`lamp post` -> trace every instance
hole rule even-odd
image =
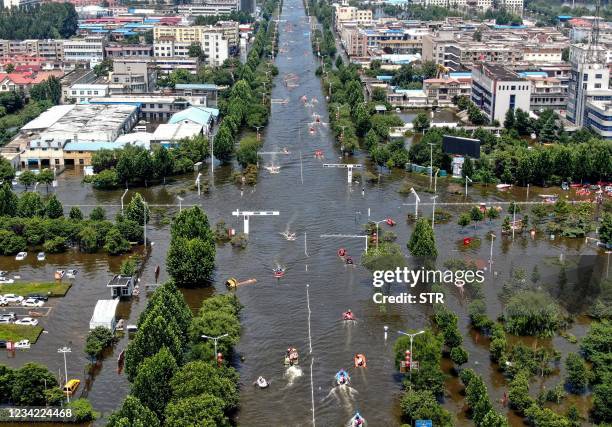
[[[58,349],[57,352],[63,354],[63,355],[65,370],[65,385],[68,381],[67,368],[67,364],[66,353],[71,353],[71,348],[65,346],[63,347]],[[70,397],[68,393],[67,395],[67,400],[69,404],[70,401]]]
[[[430,198],[433,200],[432,218],[432,230],[434,229],[435,219],[435,212],[436,200],[438,196],[436,195],[435,195]]]
[[[491,233],[490,235],[491,241],[490,250],[489,267],[491,271],[491,273],[493,272],[492,268],[492,264],[493,260],[492,261],[493,251],[493,243],[496,236],[495,234]]]
[[[260,135],[259,129],[260,129],[264,126],[253,126],[256,130],[256,138],[259,142],[261,138]]]
[[[198,194],[200,197],[201,193],[201,189],[200,185],[201,181],[201,173],[198,173],[198,175],[195,181],[196,186],[197,185]]]
[[[217,355],[217,344],[219,339],[229,336],[228,335],[227,333],[216,337],[213,337],[202,334],[201,336],[202,338],[211,339],[214,341],[214,357],[218,356]]]
[[[147,215],[147,211],[148,207],[146,201],[143,200],[143,208],[144,206],[143,213],[144,222],[143,220],[144,235],[144,239],[145,253],[146,255],[147,237],[147,219],[148,221]]]
[[[414,337],[425,332],[426,331],[422,330],[412,334],[401,331],[397,331],[398,333],[409,337],[410,339],[410,355],[411,359],[409,367],[410,377],[410,381],[411,379],[412,365],[413,365],[412,361],[413,353],[412,354],[413,341]]]
[[[433,146],[436,144],[432,143],[428,143],[429,146],[430,144],[430,168],[429,179],[430,177],[429,184],[429,188],[431,188],[433,176]]]
[[[434,176],[434,194],[437,194],[437,179],[440,169],[438,168]]]
[[[473,182],[472,179],[470,179],[466,174],[465,179],[465,194],[466,198],[468,194],[468,182]]]
[[[124,210],[124,198],[129,190],[126,188],[124,192],[121,197],[121,212],[123,216]]]
[[[177,198],[179,201],[179,212],[182,212],[182,201],[185,199],[181,198],[183,197],[177,196]]]

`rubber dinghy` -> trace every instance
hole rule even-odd
[[[264,377],[260,376],[255,383],[255,385],[262,389],[267,388],[270,384]]]
[[[299,357],[297,349],[293,348],[289,348],[286,353],[284,360],[284,365],[287,366],[291,366],[298,365],[299,361]]]
[[[335,376],[335,384],[339,386],[344,385],[348,385],[350,382],[350,378],[348,374],[345,370],[341,369]]]
[[[358,413],[360,412],[356,412],[353,418],[350,420],[349,425],[351,427],[361,427],[365,425],[365,419]]]

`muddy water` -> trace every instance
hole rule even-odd
[[[194,310],[212,292],[226,292],[223,283],[229,276],[240,279],[257,278],[257,283],[236,290],[245,308],[242,315],[243,335],[237,350],[236,362],[241,374],[241,408],[236,421],[245,426],[310,425],[314,416],[318,425],[344,425],[357,409],[372,425],[399,426],[399,399],[401,387],[393,365],[392,343],[398,335],[392,331],[428,327],[431,307],[420,305],[377,305],[372,302],[371,275],[361,267],[346,267],[335,254],[343,246],[358,260],[364,245],[363,239],[322,239],[321,234],[361,234],[366,219],[380,220],[390,216],[397,221],[398,242],[405,248],[412,226],[405,221],[406,214],[414,211],[413,198],[397,193],[404,178],[403,172],[383,173],[379,184],[366,184],[363,196],[361,184],[347,185],[345,169],[322,168],[323,162],[342,163],[328,130],[325,101],[314,72],[317,63],[310,51],[309,28],[300,0],[285,1],[282,19],[290,23],[280,35],[282,52],[276,60],[280,72],[271,97],[290,100],[287,104],[274,104],[271,122],[264,134],[266,152],[279,151],[286,146],[290,154],[264,155],[264,165],[281,165],[280,174],[270,174],[262,168],[258,186],[241,189],[230,182],[231,167],[215,167],[212,191],[199,197],[192,189],[194,176],[185,176],[154,188],[138,189],[153,207],[153,220],[146,231],[153,244],[141,281],[152,284],[156,265],[162,266],[160,281],[166,280],[165,261],[168,239],[168,218],[179,209],[177,195],[183,195],[183,208],[194,203],[206,209],[212,223],[222,220],[241,231],[243,221],[231,215],[234,210],[279,210],[280,216],[253,217],[250,222],[250,241],[246,250],[237,250],[228,245],[218,247],[215,289],[184,291],[188,302]],[[116,356],[127,344],[127,336],[121,339],[92,377],[85,375],[86,358],[82,350],[96,300],[110,296],[105,283],[118,268],[122,259],[72,253],[49,257],[42,266],[32,260],[17,264],[11,257],[0,258],[0,268],[33,280],[48,280],[56,268],[78,268],[81,272],[67,297],[51,301],[52,312],[40,322],[48,331],[33,348],[10,357],[4,352],[0,360],[14,367],[32,360],[46,364],[54,373],[64,366],[56,348],[69,344],[74,352],[68,356],[69,375],[86,380],[85,393],[104,415],[118,406],[130,387],[124,377],[116,372]],[[440,254],[438,265],[448,258],[470,259],[486,266],[489,256],[489,244],[484,238],[491,229],[499,235],[493,244],[494,274],[488,272],[484,288],[491,317],[495,318],[502,310],[497,296],[512,267],[522,267],[529,273],[537,263],[544,278],[554,286],[556,274],[544,268],[560,256],[592,255],[595,265],[602,266],[606,259],[583,243],[582,239],[567,240],[545,236],[500,238],[500,220],[459,230],[455,219],[464,208],[447,208],[454,218],[447,224],[436,224],[436,236]],[[498,403],[507,387],[504,379],[488,359],[488,340],[468,331],[467,300],[452,288],[447,302],[458,314],[470,360],[466,365],[483,376],[493,400]],[[79,171],[66,171],[59,179],[58,195],[66,207],[78,204],[87,213],[98,203],[106,206],[110,217],[119,211],[122,190],[109,192],[94,191],[80,183]],[[523,188],[500,194],[493,188],[470,187],[468,199],[460,194],[464,187],[438,179],[439,201],[524,200],[553,190],[532,188],[528,197]],[[463,402],[459,381],[451,376],[447,382],[450,394],[443,404],[458,416],[457,425],[471,424],[461,413]],[[146,301],[145,295],[120,303],[120,315],[134,324]],[[341,368],[349,369],[353,382],[351,392],[332,392],[333,375]],[[301,353],[300,368],[288,371],[282,366],[282,356],[288,346],[295,346]],[[354,353],[366,353],[369,368],[356,372],[351,366]],[[564,353],[578,348],[563,338],[554,338],[550,343]],[[351,308],[359,320],[349,327],[340,321],[342,311]],[[535,380],[531,390],[552,386],[559,381],[559,376]],[[260,374],[271,381],[271,387],[263,391],[251,385]],[[482,237],[482,244],[465,249],[461,242],[464,237]],[[428,187],[428,177],[409,176],[410,186]],[[569,332],[582,337],[589,325],[578,320]],[[286,276],[278,282],[271,272],[277,264],[286,267]],[[287,229],[297,233],[297,241],[287,241],[278,233]],[[324,124],[315,125],[315,133],[308,132],[315,112]],[[578,286],[568,286],[561,297],[579,294]],[[418,215],[431,215],[431,206],[422,206]],[[313,158],[314,150],[323,150],[325,160]],[[299,86],[287,87],[282,82],[287,76]],[[392,332],[385,342],[383,328],[386,324]],[[513,425],[522,424],[518,418],[509,413]],[[362,158],[351,159],[375,170]],[[587,400],[579,397],[576,402],[584,409]],[[406,289],[396,286],[390,291],[396,294]],[[422,203],[428,202],[428,194],[421,193]],[[308,294],[310,305],[310,329],[308,325]],[[300,99],[303,95],[308,98],[307,106]]]

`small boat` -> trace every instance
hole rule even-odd
[[[287,155],[291,154],[290,153],[287,148],[288,147],[284,147],[282,151],[283,154]]]
[[[283,268],[279,267],[274,270],[274,277],[278,279],[282,278],[284,276],[285,272],[285,271]]]
[[[356,320],[352,311],[350,309],[343,313],[343,320],[346,321],[352,321]]]
[[[367,366],[367,362],[366,358],[364,354],[356,354],[354,357],[354,365],[356,368],[359,367],[366,368]]]
[[[497,184],[496,187],[498,190],[503,191],[510,189],[513,186],[510,184]]]
[[[350,427],[361,427],[365,425],[365,420],[357,411],[350,423]]]
[[[314,155],[316,158],[320,158],[323,157],[323,153],[322,150],[316,150],[314,154]]]
[[[280,166],[276,166],[272,165],[273,166],[266,166],[265,169],[269,171],[272,174],[278,174],[280,171]]]
[[[16,255],[15,260],[20,261],[24,260],[27,256],[27,252],[20,252]]]
[[[353,257],[347,256],[345,261],[347,265],[353,265],[354,263],[353,259],[351,258]]]
[[[67,277],[72,279],[76,277],[78,273],[78,270],[75,269],[71,269],[67,271],[66,274]]]
[[[337,253],[339,257],[345,257],[347,252],[345,248],[341,248],[339,249],[338,249]]]
[[[118,373],[121,373],[122,370],[124,365],[125,355],[125,350],[122,350],[119,354],[117,360],[117,365]]]
[[[264,377],[260,376],[255,383],[258,387],[262,389],[267,388],[270,384]]]
[[[65,275],[65,270],[64,270],[59,269],[55,271],[54,276],[55,280],[62,280]]]
[[[392,226],[396,225],[396,222],[391,218],[387,218],[385,222],[390,226]]]
[[[14,348],[19,349],[27,349],[31,348],[31,345],[29,340],[25,339],[19,341],[14,344]]]
[[[401,113],[401,110],[398,106],[395,110],[396,113]]]
[[[293,366],[298,364],[299,362],[299,355],[297,349],[290,347],[287,351],[284,360],[284,365],[287,366]]]
[[[140,290],[139,285],[136,285],[133,290],[132,293],[133,296],[139,296],[140,294]]]
[[[40,261],[45,261],[46,257],[45,253],[43,252],[39,252],[37,255],[37,260]]]
[[[350,382],[350,378],[348,374],[345,370],[344,371],[343,369],[336,373],[336,374],[334,379],[337,386],[348,385]]]
[[[287,240],[290,241],[295,241],[296,239],[296,233],[292,233],[288,231],[287,231],[279,233]]]

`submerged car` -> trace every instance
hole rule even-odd
[[[25,317],[15,321],[16,326],[17,325],[22,325],[33,326],[37,326],[39,322],[37,321],[39,320],[29,317]]]
[[[28,298],[24,300],[23,300],[21,304],[24,307],[41,307],[44,305],[44,301],[34,298]]]

